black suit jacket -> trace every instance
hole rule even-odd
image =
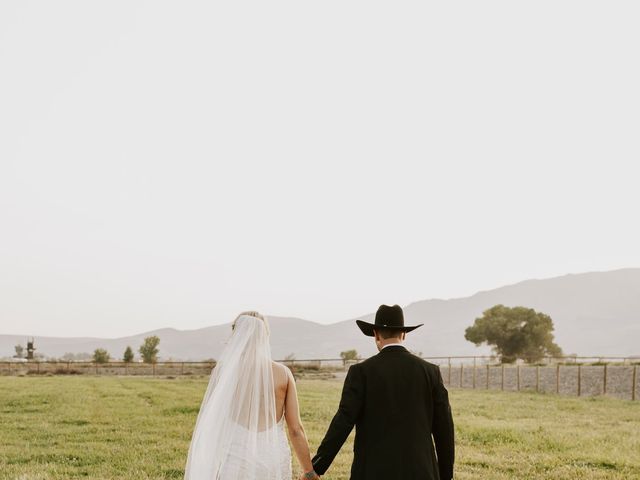
[[[313,461],[315,471],[321,476],[325,473],[355,425],[356,431],[351,480],[451,480],[453,476],[454,452],[454,426],[447,392],[438,367],[413,355],[402,346],[389,346],[376,355],[361,363],[351,366],[346,377],[338,411],[334,417]]]

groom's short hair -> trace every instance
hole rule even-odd
[[[396,338],[400,338],[404,330],[389,328],[375,328],[374,330],[384,339]]]

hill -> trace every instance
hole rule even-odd
[[[602,272],[574,274],[542,280],[529,280],[476,294],[469,297],[444,300],[435,299],[416,302],[404,307],[407,324],[422,323],[426,325],[410,335],[407,344],[410,349],[421,352],[426,356],[486,354],[490,351],[486,348],[477,348],[464,339],[464,330],[486,309],[499,303],[509,306],[528,306],[552,315],[556,328],[556,340],[566,353],[585,355],[640,355],[640,268]],[[146,335],[158,335],[161,339],[161,354],[163,358],[199,360],[218,357],[230,332],[230,326],[226,324],[194,330],[179,330],[167,328],[116,339],[36,337],[36,346],[41,353],[57,357],[67,352],[91,352],[97,348],[105,348],[113,355],[120,356],[128,344],[136,350]],[[372,340],[362,335],[352,319],[328,325],[324,325],[298,318],[270,317],[273,356],[280,359],[292,353],[297,358],[337,358],[340,351],[355,348],[366,357],[376,352]],[[16,343],[25,343],[26,336],[0,335],[0,356],[10,356]],[[374,315],[370,313],[361,317],[370,320]]]

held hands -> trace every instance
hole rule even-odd
[[[305,473],[301,475],[299,480],[318,480],[321,478],[315,471],[311,470],[311,471]]]

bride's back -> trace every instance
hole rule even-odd
[[[276,418],[278,421],[283,418],[290,378],[287,367],[274,361],[272,365],[276,413]]]

